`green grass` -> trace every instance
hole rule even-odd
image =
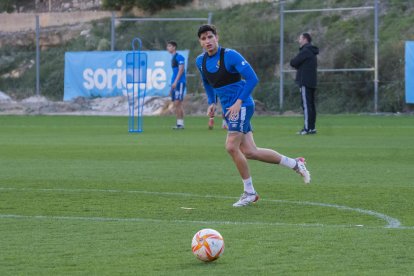
[[[248,208],[232,208],[232,204],[242,192],[241,180],[224,148],[225,132],[219,128],[208,132],[206,118],[187,117],[185,131],[172,131],[173,117],[146,117],[142,134],[128,134],[126,117],[6,116],[0,116],[0,275],[202,275],[290,275],[408,275],[414,268],[414,191],[413,180],[414,142],[414,117],[396,116],[350,116],[320,116],[318,120],[319,135],[302,137],[294,134],[301,126],[301,117],[254,117],[255,141],[259,147],[270,147],[288,156],[306,156],[313,183],[306,187],[297,174],[282,167],[250,161],[255,186],[263,200]],[[190,247],[193,235],[202,228],[214,228],[224,236],[226,248],[222,257],[214,263],[206,264],[199,261],[192,255]],[[195,208],[188,211],[180,207]]]

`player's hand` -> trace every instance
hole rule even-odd
[[[208,109],[207,110],[207,116],[211,117],[210,118],[215,116],[215,112],[216,106],[214,102],[213,104],[209,105]]]
[[[175,82],[174,83],[173,82],[171,86],[172,90],[176,88],[177,84]]]
[[[239,98],[231,107],[227,108],[227,111],[225,115],[226,117],[230,116],[230,118],[235,118],[239,113],[241,108],[242,102]]]

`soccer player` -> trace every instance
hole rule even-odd
[[[174,104],[175,111],[176,115],[176,126],[172,128],[177,130],[184,129],[184,114],[183,101],[185,93],[186,86],[185,63],[185,58],[177,52],[177,43],[174,41],[167,41],[167,49],[170,54],[172,54],[172,59],[171,64],[173,72],[172,76],[170,93],[171,99]]]
[[[219,97],[228,126],[226,142],[225,146],[235,165],[242,179],[244,186],[244,191],[239,200],[232,205],[235,207],[240,207],[248,205],[257,201],[259,196],[254,187],[247,160],[250,159],[280,165],[292,169],[301,175],[306,184],[311,182],[310,174],[305,165],[305,159],[301,157],[294,159],[280,154],[274,150],[257,147],[254,140],[250,121],[253,115],[255,106],[251,95],[258,81],[256,74],[248,62],[237,51],[219,46],[219,37],[214,25],[202,25],[198,31],[199,43],[205,51],[196,58],[196,65],[200,72],[208,99],[208,104],[207,115],[211,115],[216,106],[216,95]]]

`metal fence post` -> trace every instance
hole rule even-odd
[[[378,0],[375,0],[375,4],[374,25],[374,45],[375,43],[374,50],[374,65],[375,69],[374,84],[374,112],[377,113],[378,111],[378,81],[379,83],[378,74]]]
[[[115,45],[115,12],[112,12],[111,21],[111,51],[114,51]]]
[[[280,73],[280,82],[279,99],[279,103],[280,113],[283,113],[283,109],[284,91],[283,86],[284,88],[284,80],[283,76],[284,72],[283,68],[284,58],[284,1],[281,1],[280,4],[280,63],[279,67]]]
[[[39,15],[37,15],[35,16],[36,20],[36,96],[40,96],[40,54],[39,40],[40,30]]]
[[[211,24],[212,22],[212,18],[213,14],[214,13],[210,12],[208,14],[208,24]]]

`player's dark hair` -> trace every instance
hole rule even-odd
[[[176,49],[177,47],[177,43],[175,41],[171,40],[166,43],[169,44],[175,47]]]
[[[204,32],[210,31],[215,35],[217,35],[217,31],[215,26],[210,24],[205,24],[207,25],[203,25],[199,27],[198,34],[197,32],[199,39],[201,35],[201,34],[206,33]]]
[[[312,41],[311,35],[308,33],[303,33],[302,35],[308,42],[309,43],[313,42]]]

